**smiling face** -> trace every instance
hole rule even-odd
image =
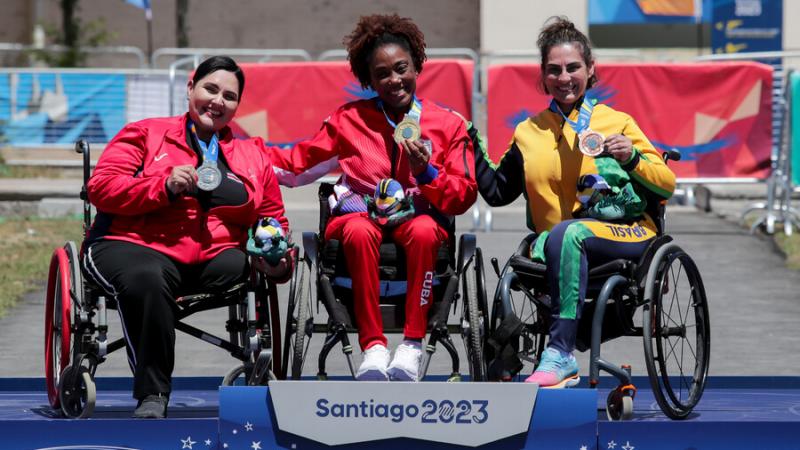
[[[544,66],[544,84],[547,91],[555,100],[564,112],[570,111],[577,100],[581,98],[585,93],[588,81],[594,73],[594,66],[592,62],[587,66],[580,50],[580,45],[575,43],[565,43],[552,47],[549,51]]]
[[[390,42],[375,49],[369,62],[369,70],[372,90],[375,90],[388,112],[400,115],[408,111],[414,95],[418,73],[415,67],[410,53],[401,46]]]
[[[239,104],[239,81],[233,73],[225,70],[216,70],[194,83],[191,79],[188,84],[189,112],[191,120],[195,123],[199,137],[205,140],[209,138],[229,123],[235,114]]]

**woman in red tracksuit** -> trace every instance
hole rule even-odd
[[[174,362],[174,298],[193,292],[219,292],[246,278],[247,258],[243,250],[249,227],[262,217],[275,217],[288,230],[281,194],[269,158],[262,152],[263,143],[259,139],[235,140],[227,125],[235,114],[244,85],[243,72],[231,58],[214,56],[199,65],[188,85],[189,113],[176,117],[149,119],[129,124],[118,133],[105,149],[88,184],[89,199],[99,211],[85,244],[83,262],[87,273],[117,300],[134,380],[133,396],[140,401],[133,417],[165,418]]]
[[[325,231],[325,239],[342,240],[349,272],[352,276],[359,341],[365,357],[355,377],[367,380],[417,380],[421,354],[421,341],[426,334],[427,312],[431,304],[423,289],[424,279],[432,275],[438,248],[448,237],[447,230],[456,215],[464,213],[476,200],[477,186],[469,168],[473,151],[463,118],[427,100],[415,97],[416,81],[426,59],[424,37],[412,20],[394,15],[374,15],[361,18],[354,31],[346,39],[351,70],[364,88],[373,88],[378,97],[345,104],[329,117],[315,136],[289,150],[270,149],[280,184],[291,186],[307,183],[337,167],[343,172],[336,190],[340,199],[353,194],[356,199],[373,194],[379,181],[385,178],[397,179],[404,189],[415,192],[415,217],[393,228],[383,228],[372,221],[363,207],[347,205],[345,213],[332,217]],[[379,248],[384,232],[405,249],[408,263],[405,339],[398,347],[391,364],[379,308],[379,279],[378,268]],[[415,121],[421,134],[406,140],[396,137],[406,121]]]

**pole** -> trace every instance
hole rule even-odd
[[[150,64],[152,64],[153,44],[152,19],[152,11],[149,0],[145,0],[145,15],[147,26],[147,59]]]

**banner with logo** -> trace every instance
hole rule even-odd
[[[733,63],[657,64],[602,64],[597,67],[599,82],[593,89],[594,98],[633,117],[657,149],[676,148],[682,152],[681,162],[669,162],[679,178],[712,177],[718,178],[747,177],[765,178],[769,175],[772,144],[771,112],[772,67],[760,63],[743,62]],[[497,64],[488,69],[487,122],[490,156],[497,162],[507,148],[517,124],[547,108],[550,101],[540,85],[540,70],[538,64]]]
[[[711,1],[684,0],[588,0],[588,21],[590,25],[599,25],[653,23],[693,23],[701,21],[707,21],[710,14]]]
[[[241,136],[261,136],[274,145],[288,145],[311,136],[320,129],[324,119],[345,103],[375,96],[374,91],[362,89],[350,70],[348,61],[335,62],[307,62],[252,64],[242,64],[246,79],[243,96],[233,124],[234,132]],[[437,59],[426,61],[417,81],[417,94],[460,113],[467,118],[471,118],[473,62],[469,60]]]
[[[591,389],[546,390],[522,383],[454,383],[436,382],[404,383],[302,380],[298,381],[271,381],[269,387],[220,387],[219,448],[250,448],[323,449],[327,448],[436,449],[461,449],[468,447],[491,449],[595,448],[597,428],[597,391]]]
[[[783,47],[783,6],[784,0],[736,0],[732,1],[713,1],[711,40],[713,53],[726,53],[780,51]]]
[[[63,72],[34,72],[12,72],[0,73],[0,136],[5,144],[17,146],[39,146],[45,144],[72,144],[80,138],[92,142],[106,143],[124,126],[126,117],[126,76],[122,74]]]

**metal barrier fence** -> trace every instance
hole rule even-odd
[[[107,142],[125,123],[148,117],[172,115],[185,111],[186,107],[184,92],[189,73],[208,55],[226,54],[236,58],[261,62],[282,61],[313,61],[311,55],[305,50],[182,48],[162,48],[155,51],[149,62],[153,67],[168,64],[166,70],[148,70],[145,55],[137,47],[102,47],[84,49],[88,54],[107,55],[127,55],[135,59],[140,68],[129,70],[95,69],[43,69],[9,68],[0,69],[0,127],[7,142],[22,146],[69,146],[76,137],[89,137],[90,142]],[[788,111],[785,66],[787,60],[800,61],[800,51],[786,51],[698,56],[694,61],[724,61],[777,59],[773,88],[773,146],[770,177],[765,180],[753,178],[702,178],[678,179],[691,200],[694,185],[715,183],[765,183],[767,201],[761,204],[754,205],[745,212],[764,211],[753,227],[762,226],[771,234],[776,223],[784,223],[784,231],[790,233],[797,222],[790,204],[792,187],[789,175],[791,127],[787,125]],[[429,56],[463,58],[473,61],[472,115],[475,122],[483,127],[486,117],[485,79],[489,66],[500,61],[525,59],[538,62],[539,53],[529,51],[512,51],[478,54],[470,49],[431,49],[426,50]],[[648,54],[637,50],[616,50],[594,49],[597,61],[650,61]],[[35,50],[32,46],[0,43],[0,51],[23,53]],[[337,49],[323,52],[316,60],[344,59],[346,51]],[[484,227],[491,229],[491,213],[489,209]],[[62,51],[67,49],[51,46],[47,50]]]
[[[99,46],[97,47],[83,47],[79,50],[86,55],[90,66],[101,66],[105,59],[110,62],[113,57],[113,64],[116,66],[129,59],[137,61],[135,67],[142,69],[149,68],[147,58],[142,50],[137,47],[131,46]],[[16,54],[25,58],[34,59],[34,55],[38,53],[64,53],[70,51],[71,49],[62,45],[52,45],[40,47],[15,43],[0,43],[0,52],[7,53]]]

